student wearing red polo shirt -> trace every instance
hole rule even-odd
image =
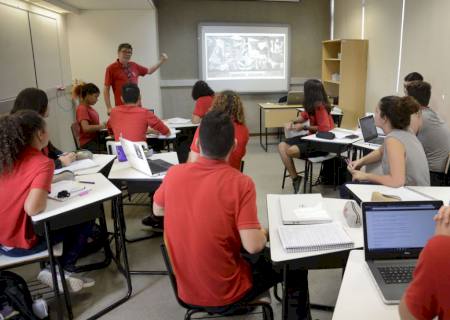
[[[168,58],[167,54],[162,53],[159,62],[153,66],[147,68],[131,61],[130,61],[133,51],[132,46],[127,43],[121,43],[118,48],[118,58],[115,62],[108,66],[105,73],[104,92],[104,97],[108,115],[111,112],[112,108],[110,96],[110,89],[112,86],[115,102],[115,106],[119,105],[123,105],[123,101],[121,99],[121,90],[123,85],[130,83],[138,84],[138,77],[154,73],[162,64],[166,62]]]
[[[100,92],[98,87],[92,83],[78,85],[74,90],[75,96],[79,98],[79,104],[76,110],[76,119],[81,128],[79,140],[80,138],[80,148],[89,150],[93,152],[98,152],[98,146],[97,139],[99,131],[106,128],[105,124],[101,124],[98,113],[92,106],[97,103]]]
[[[311,134],[321,131],[331,131],[334,127],[334,123],[331,114],[331,107],[328,101],[327,94],[322,84],[319,80],[311,79],[304,82],[304,95],[305,99],[304,104],[305,111],[300,114],[297,120],[291,122],[286,125],[286,129],[299,131],[306,130]],[[301,177],[297,173],[293,159],[302,157],[323,155],[324,153],[319,151],[315,151],[312,146],[305,141],[301,139],[301,136],[296,136],[285,140],[278,145],[278,149],[281,159],[289,174],[293,183],[294,193],[298,193],[301,181]],[[309,125],[304,124],[309,120]]]
[[[419,320],[429,320],[437,318],[441,320],[446,320],[450,319],[450,207],[442,207],[434,219],[436,223],[435,237],[430,239],[420,254],[419,259],[414,272],[412,281],[406,290],[400,304],[399,309],[401,319],[406,320],[418,319]]]
[[[112,109],[107,125],[108,129],[114,133],[115,141],[118,141],[121,136],[131,141],[146,141],[146,135],[149,129],[153,131],[167,136],[170,135],[170,129],[152,112],[142,107],[140,103],[141,101],[140,91],[137,85],[129,83],[122,87],[122,99],[125,104]]]
[[[240,98],[234,91],[225,91],[217,95],[210,110],[222,111],[229,115],[233,120],[235,136],[237,143],[228,160],[229,164],[236,169],[240,170],[242,158],[246,155],[246,148],[249,138],[249,131],[245,124],[245,117],[242,103]],[[188,161],[193,163],[199,156],[200,152],[198,144],[199,130],[197,127],[191,146],[191,150]]]
[[[236,309],[238,302],[251,300],[283,279],[272,267],[266,246],[267,238],[267,231],[261,227],[257,217],[256,196],[255,187],[251,178],[232,168],[227,162],[236,143],[234,125],[230,116],[224,112],[212,110],[203,117],[199,133],[200,156],[196,162],[186,163],[171,167],[154,197],[153,211],[156,216],[164,216],[164,237],[177,280],[178,294],[181,300],[188,304],[208,307],[211,312],[232,314]],[[293,309],[289,319],[308,319],[309,313],[307,281],[307,271],[291,272],[287,274],[288,307]],[[242,248],[251,254],[253,259],[249,259],[249,254],[243,254]]]
[[[53,161],[43,154],[42,150],[47,146],[49,139],[48,133],[44,119],[36,111],[23,110],[10,115],[0,116],[0,172],[0,211],[0,253],[12,257],[20,257],[37,253],[47,248],[45,239],[35,234],[30,217],[36,215],[45,210],[53,176],[54,166]],[[89,235],[90,225],[86,224],[76,228],[64,229],[65,240],[63,254],[60,260],[62,267],[67,270],[74,266],[83,248],[83,244]],[[69,274],[65,275],[71,291],[78,291],[85,287],[91,286],[95,284],[94,280],[75,277]],[[38,279],[49,286],[53,286],[51,274],[48,269],[43,269],[39,274]],[[63,236],[59,235],[54,237],[63,241]]]
[[[213,102],[214,96],[214,92],[205,81],[200,80],[195,83],[192,89],[192,97],[194,101],[196,101],[194,110],[192,116],[192,123],[196,124],[200,122],[203,117],[209,110]]]

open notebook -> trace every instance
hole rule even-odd
[[[74,181],[62,180],[51,185],[51,191],[48,195],[49,198],[59,201],[65,201],[75,196],[80,195],[84,192],[90,191],[90,189],[87,189],[86,186],[78,182]],[[64,192],[67,192],[65,197]],[[58,198],[58,193],[60,195]]]
[[[98,164],[92,160],[90,159],[84,159],[82,160],[78,160],[73,162],[68,166],[64,167],[60,169],[56,169],[53,174],[57,174],[63,171],[67,171],[66,170],[74,172],[80,170],[87,169],[98,166]]]
[[[350,249],[355,245],[343,228],[339,223],[334,222],[330,223],[311,225],[281,226],[280,225],[278,230],[283,248],[289,253],[297,253],[313,251],[328,250]]]
[[[281,215],[283,224],[311,224],[331,222],[331,218],[323,206],[323,199],[321,194],[300,194],[296,195],[280,195],[279,199],[281,211]]]

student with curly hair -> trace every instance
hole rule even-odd
[[[49,115],[48,100],[47,94],[43,90],[36,88],[26,88],[19,93],[16,98],[12,109],[11,114],[15,113],[21,110],[32,110],[36,111],[39,115],[46,119]],[[58,149],[49,141],[48,145],[43,149],[43,153],[53,160],[55,164],[55,168],[58,169],[70,165],[76,158],[75,153],[73,152],[64,153]]]
[[[0,220],[0,253],[12,257],[20,257],[37,253],[47,248],[45,239],[35,234],[30,217],[40,213],[45,210],[47,203],[47,196],[50,191],[54,168],[54,162],[43,154],[42,150],[47,146],[49,139],[45,121],[37,112],[29,110],[23,110],[10,115],[0,116],[0,190],[8,190],[8,192],[0,192]],[[67,270],[74,266],[90,234],[91,225],[85,224],[75,227],[67,228],[53,237],[59,241],[64,240],[64,248],[61,263],[62,267]],[[78,291],[85,287],[96,284],[92,279],[74,277],[69,272],[66,276],[71,291]],[[53,285],[51,274],[48,269],[43,269],[39,274],[38,279],[49,286]]]
[[[200,123],[201,120],[211,107],[214,97],[214,92],[205,81],[199,80],[194,85],[192,89],[192,97],[194,101],[196,101],[194,110],[192,116],[192,123],[197,124],[195,123]]]
[[[366,181],[377,184],[380,184],[392,187],[409,186],[430,186],[430,177],[427,159],[422,145],[410,128],[411,115],[418,113],[420,110],[420,106],[414,98],[410,97],[385,96],[381,99],[376,108],[375,115],[375,122],[378,127],[382,128],[386,135],[384,143],[379,149],[373,151],[364,157],[349,164],[348,169],[352,175],[354,181]],[[381,161],[383,175],[374,174],[361,171],[360,168],[365,165],[380,162]]]
[[[241,165],[241,161],[246,153],[246,148],[249,138],[249,131],[245,124],[245,116],[242,101],[237,93],[230,91],[223,91],[215,97],[210,111],[214,110],[223,112],[230,116],[233,121],[235,135],[236,145],[234,149],[231,153],[228,161],[231,166],[239,170]],[[200,154],[198,138],[199,136],[199,129],[197,129],[195,133],[193,141],[191,145],[191,153],[190,151],[188,162],[195,162],[198,158]]]

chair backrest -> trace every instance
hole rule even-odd
[[[444,171],[444,172],[447,176],[450,172],[450,152],[449,152],[446,164]]]
[[[81,149],[80,142],[80,138],[81,128],[79,123],[77,122],[73,122],[71,126],[71,130],[74,142],[77,149]]]
[[[120,141],[107,141],[106,144],[107,153],[113,155],[117,155],[117,151],[116,146],[120,146],[121,145]],[[144,149],[148,149],[148,145],[147,142],[143,141],[139,141],[134,143],[141,144]]]

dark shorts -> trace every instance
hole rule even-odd
[[[295,137],[289,138],[284,141],[284,142],[290,146],[296,145],[299,148],[301,157],[299,157],[303,159],[309,157],[315,157],[324,156],[328,154],[328,153],[323,151],[319,151],[315,149],[315,144],[313,143],[309,143],[301,138],[305,136],[297,136]]]

